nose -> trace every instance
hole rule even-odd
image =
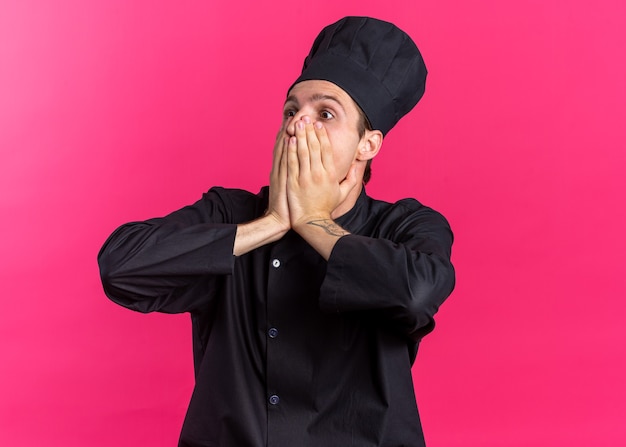
[[[306,122],[313,122],[309,115],[305,111],[301,110],[296,113],[293,117],[291,117],[287,125],[286,130],[288,136],[295,136],[295,123],[300,120],[304,120]]]

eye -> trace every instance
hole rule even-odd
[[[326,110],[322,110],[324,111],[321,111],[320,115],[323,120],[329,120],[334,118],[334,115],[330,112]]]
[[[284,119],[288,119],[293,117],[296,115],[296,111],[292,109],[287,109],[283,111],[283,117]]]

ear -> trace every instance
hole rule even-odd
[[[383,135],[381,131],[377,130],[366,130],[364,135],[360,141],[359,146],[358,153],[355,159],[365,161],[373,159],[377,155],[379,151],[382,146],[383,140]]]

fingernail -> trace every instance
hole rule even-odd
[[[304,123],[302,121],[298,121],[296,124],[296,125],[298,128],[299,129],[303,129],[304,127]]]
[[[301,119],[307,124],[309,124],[311,122],[310,117],[306,116],[305,116]]]
[[[316,129],[322,129],[323,125],[322,122],[317,121],[314,125]]]

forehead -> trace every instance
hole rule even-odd
[[[306,80],[295,84],[289,92],[287,101],[295,101],[301,103],[324,99],[331,99],[337,102],[347,111],[357,111],[357,107],[355,102],[345,91],[335,84],[331,82],[323,80]]]

